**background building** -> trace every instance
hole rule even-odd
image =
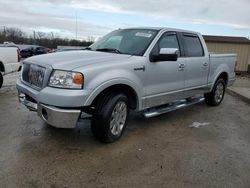
[[[246,72],[246,71],[250,72],[250,40],[244,37],[237,37],[219,36],[215,36],[203,35],[204,38],[208,47],[209,52],[222,53],[234,53],[238,54],[238,57],[236,70],[240,72]]]

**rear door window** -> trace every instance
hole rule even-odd
[[[204,52],[203,47],[199,38],[197,35],[193,35],[192,33],[192,35],[184,34],[183,37],[184,42],[185,46],[185,55],[188,57],[202,57],[204,56]]]

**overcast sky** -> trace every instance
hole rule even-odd
[[[52,31],[58,33],[61,37],[76,38],[76,27],[77,29],[77,35],[78,39],[84,39],[90,36],[99,37],[116,28],[121,28],[139,26],[149,26],[172,27],[198,31],[204,34],[241,36],[250,37],[250,0],[159,0],[0,0],[0,27],[6,26],[13,27],[17,27],[22,29],[26,32],[31,33],[35,30],[47,32]]]

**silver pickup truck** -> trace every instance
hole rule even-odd
[[[222,102],[226,87],[232,85],[235,78],[236,54],[209,54],[202,35],[196,32],[166,28],[130,28],[116,30],[108,34],[92,45],[84,50],[58,53],[43,55],[26,59],[23,64],[21,77],[17,82],[17,88],[19,92],[19,101],[32,111],[36,111],[39,116],[48,124],[59,128],[74,128],[81,119],[90,118],[92,132],[98,139],[104,142],[112,142],[120,138],[127,123],[129,110],[140,111],[146,117],[151,117],[205,100],[208,105],[217,106]]]

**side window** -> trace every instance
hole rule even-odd
[[[179,57],[180,55],[180,49],[178,41],[177,36],[176,34],[169,34],[167,33],[163,35],[162,36],[157,43],[153,49],[151,53],[156,54],[158,54],[161,48],[175,48],[179,50]]]
[[[185,50],[186,56],[191,57],[200,57],[204,56],[204,51],[200,40],[198,36],[189,35],[185,35],[184,33],[183,38],[185,45]]]
[[[177,36],[174,34],[170,34],[172,35],[165,34],[167,35],[162,35],[164,36],[160,39],[159,43],[159,47],[160,49],[163,48],[175,48],[179,49],[179,46]]]

